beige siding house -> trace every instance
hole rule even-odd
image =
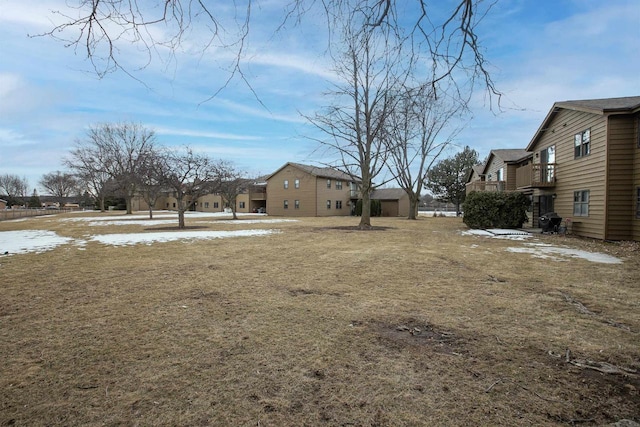
[[[397,188],[388,188],[386,189],[377,189],[372,192],[371,197],[372,200],[379,200],[381,203],[381,216],[386,217],[409,217],[410,203],[409,197],[403,189]]]
[[[324,168],[289,162],[267,177],[267,191],[266,210],[269,215],[280,216],[346,216],[351,215],[353,206],[358,197],[357,185],[349,175],[331,168]]]
[[[472,170],[466,184],[466,192],[475,191],[512,191],[516,189],[516,170],[521,166],[530,162],[532,153],[522,149],[497,149],[491,151],[486,162],[481,170],[476,171],[475,166]]]
[[[610,240],[640,240],[640,96],[631,97],[559,102],[555,103],[527,147],[533,154],[532,163],[518,168],[516,188],[532,196],[534,218],[551,210],[567,220],[571,233],[587,237]]]

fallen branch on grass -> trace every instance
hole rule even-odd
[[[565,359],[566,363],[585,369],[589,369],[608,374],[632,376],[638,378],[639,374],[637,370],[621,367],[605,362],[598,362],[585,359],[571,359],[571,351],[567,348],[565,355]],[[562,355],[555,353],[549,349],[548,353],[551,357],[562,358]]]
[[[575,299],[570,295],[563,292],[559,292],[561,296],[565,299],[565,301],[574,306],[578,312],[582,314],[599,318],[600,321],[611,326],[625,330],[631,332],[631,330],[629,326],[623,324],[610,319],[604,319],[596,313],[588,309],[584,304],[579,301]]]

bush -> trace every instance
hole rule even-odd
[[[471,192],[466,197],[463,207],[464,215],[463,220],[465,224],[471,228],[520,228],[527,219],[527,211],[530,204],[530,200],[526,195],[516,192]]]
[[[370,200],[370,213],[371,217],[376,217],[381,216],[382,212],[381,204],[380,200],[372,200],[374,199]],[[359,199],[356,204],[356,207],[355,216],[361,216],[362,214],[362,201],[363,200]]]

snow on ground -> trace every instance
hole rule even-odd
[[[611,264],[619,264],[624,262],[620,259],[606,254],[589,252],[562,246],[554,246],[550,244],[542,243],[524,243],[525,247],[511,247],[506,250],[510,252],[530,254],[534,257],[538,258],[549,259],[556,261],[567,261],[567,258],[579,258],[587,260],[591,262]],[[471,229],[460,233],[464,235],[475,235],[501,239],[518,240],[522,241],[531,237],[530,233],[520,230],[494,229]],[[471,247],[477,247],[476,244]]]
[[[44,230],[20,230],[18,231],[8,231],[0,232],[0,254],[6,254],[8,255],[32,252],[40,253],[74,241],[74,239],[60,236],[55,232]]]
[[[584,259],[592,262],[610,264],[621,264],[623,260],[606,254],[598,253],[594,253],[572,248],[554,246],[549,244],[539,243],[525,243],[525,247],[516,247],[506,248],[510,252],[531,254],[533,257],[547,259],[551,259],[557,261],[566,261],[566,258],[561,258],[563,257]]]
[[[141,244],[145,244],[150,245],[154,243],[166,242],[187,239],[210,239],[236,237],[263,236],[276,233],[280,231],[268,229],[270,230],[248,230],[226,231],[186,231],[164,232],[136,233],[95,235],[90,237],[90,240],[115,246],[123,246]]]
[[[118,246],[141,244],[149,245],[158,242],[165,242],[186,239],[208,239],[253,236],[263,236],[280,232],[276,230],[246,229],[233,231],[171,231],[139,233],[88,235],[85,240],[63,237],[51,231],[41,230],[27,230],[0,232],[0,255],[9,255],[33,252],[39,253],[53,249],[61,245],[72,243],[80,250],[86,249],[87,240]],[[88,226],[124,225],[137,225],[141,226],[168,225],[177,224],[177,212],[162,211],[154,214],[154,219],[150,220],[148,214],[96,216],[86,217],[55,219],[59,221],[86,222]],[[214,213],[186,212],[187,221],[201,223],[203,219],[210,218],[223,219],[218,224],[239,225],[283,223],[297,221],[289,219],[243,219],[236,221],[229,221],[233,216],[228,213]],[[244,216],[249,214],[238,214],[238,216]]]

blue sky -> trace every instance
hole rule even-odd
[[[153,60],[145,69],[135,70],[146,62],[144,52],[132,46],[123,46],[121,59],[141,83],[119,71],[98,79],[81,50],[75,51],[48,37],[28,37],[49,30],[57,18],[51,11],[66,7],[61,0],[0,0],[0,171],[26,177],[32,188],[39,188],[38,181],[44,173],[63,169],[62,160],[76,141],[83,139],[89,126],[104,122],[133,121],[155,130],[162,145],[188,145],[215,158],[229,160],[253,176],[271,173],[288,161],[311,163],[323,160],[308,136],[313,131],[300,114],[312,114],[329,102],[323,95],[335,80],[325,54],[326,46],[321,23],[308,19],[303,26],[273,34],[286,0],[254,0],[251,34],[243,64],[249,79],[263,106],[241,81],[234,80],[212,100],[206,100],[224,83],[230,54],[219,50],[201,55],[195,43],[202,34],[195,30],[172,61]],[[503,93],[502,112],[490,111],[485,92],[477,92],[472,102],[473,114],[447,156],[468,144],[484,157],[493,148],[524,148],[555,101],[640,95],[640,3],[636,0],[553,0],[500,0],[480,27],[480,40],[498,89]]]

